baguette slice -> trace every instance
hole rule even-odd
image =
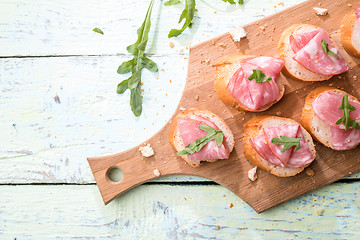
[[[315,73],[309,70],[293,59],[295,54],[291,47],[289,38],[292,34],[308,32],[316,30],[321,28],[316,26],[308,24],[295,24],[283,31],[279,41],[277,50],[279,57],[285,61],[285,65],[283,69],[284,73],[289,76],[295,79],[303,81],[321,81],[330,79],[334,75],[324,75]]]
[[[335,149],[332,142],[330,126],[319,118],[315,113],[312,107],[312,102],[325,91],[332,91],[341,94],[346,94],[346,92],[333,87],[323,86],[325,87],[320,87],[312,91],[308,95],[305,100],[305,104],[302,112],[301,123],[304,127],[313,137],[317,141],[328,147]],[[359,102],[354,96],[348,95],[349,99],[355,102]],[[357,147],[355,146],[348,149],[343,150],[347,150]],[[342,151],[337,149],[335,150]]]
[[[291,119],[272,116],[264,115],[255,117],[246,123],[244,125],[244,138],[243,136],[244,153],[245,157],[250,161],[250,163],[263,169],[269,172],[274,175],[281,177],[288,177],[293,176],[303,171],[310,163],[306,165],[301,167],[291,168],[282,167],[274,165],[270,163],[260,156],[251,145],[250,139],[259,135],[264,127],[270,127],[282,125],[298,124],[297,122]],[[315,147],[310,134],[301,126],[302,131],[307,144],[315,159],[316,153]]]
[[[360,58],[360,19],[357,19],[354,9],[352,9],[343,17],[342,22],[340,27],[341,33],[341,42],[345,50],[350,54],[356,57]]]
[[[284,84],[286,80],[284,76],[280,72],[280,74],[276,80],[278,86],[280,91],[280,95],[278,99],[264,106],[263,106],[256,110],[252,110],[243,105],[241,102],[236,99],[228,92],[226,88],[229,82],[234,74],[241,66],[241,61],[245,59],[256,57],[252,55],[232,55],[224,58],[219,62],[215,64],[216,68],[216,71],[214,84],[214,88],[217,94],[222,101],[227,104],[234,107],[238,110],[242,111],[259,112],[264,111],[271,107],[274,104],[280,100],[284,94],[285,90]]]
[[[207,110],[202,109],[190,108],[176,115],[172,122],[170,126],[169,135],[169,140],[171,144],[177,152],[182,151],[185,147],[178,128],[177,119],[186,118],[192,115],[196,115],[206,119],[210,121],[216,125],[224,134],[224,138],[225,140],[224,144],[229,153],[233,150],[234,146],[234,137],[231,130],[224,120],[223,120],[217,115]],[[181,157],[190,165],[193,167],[199,167],[201,161],[213,162],[219,159],[203,160],[189,160],[187,156]]]

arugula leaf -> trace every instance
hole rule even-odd
[[[301,137],[293,138],[286,136],[280,136],[280,140],[279,138],[274,138],[270,141],[273,143],[277,145],[283,145],[283,147],[281,150],[281,152],[283,152],[294,146],[296,146],[296,148],[294,150],[295,153],[299,148],[300,150],[300,141]]]
[[[168,1],[163,4],[165,5],[174,5],[180,2],[180,0],[168,0]]]
[[[233,0],[222,0],[223,2],[227,2],[231,4],[235,4],[235,1]]]
[[[207,125],[203,124],[202,124],[198,127],[202,130],[206,131],[207,133],[204,137],[200,138],[189,144],[181,151],[176,153],[179,156],[184,156],[195,153],[195,152],[199,152],[202,148],[204,146],[209,142],[215,139],[216,141],[217,146],[220,147],[223,141],[224,134],[221,130],[217,130]]]
[[[182,33],[185,29],[189,27],[190,29],[192,22],[193,17],[194,19],[195,9],[195,4],[196,6],[195,0],[185,0],[185,6],[184,10],[183,10],[178,23],[181,23],[184,18],[186,19],[181,29],[171,29],[171,30],[168,35],[168,38],[175,37],[176,37]]]
[[[154,0],[151,0],[146,16],[141,26],[137,31],[138,37],[137,41],[133,44],[127,47],[127,51],[133,55],[133,59],[122,63],[117,69],[117,73],[122,74],[132,72],[131,77],[125,80],[118,84],[117,89],[117,94],[122,94],[128,89],[130,89],[130,103],[131,109],[135,116],[140,116],[142,111],[142,96],[140,91],[141,75],[141,71],[145,68],[152,72],[158,71],[157,64],[145,56],[145,51],[148,40],[148,36],[151,26],[151,14],[154,2]]]
[[[329,51],[328,44],[325,40],[321,40],[321,45],[323,50],[326,54],[338,57],[339,57],[341,56],[335,53],[330,50]]]
[[[256,81],[256,83],[263,83],[269,81],[273,80],[272,79],[271,77],[266,78],[265,73],[263,71],[259,70],[253,70],[253,72],[248,78],[248,80],[252,81],[254,78]]]
[[[93,29],[94,32],[104,35],[103,31],[99,28],[97,28],[97,27]]]
[[[345,130],[349,130],[349,128],[350,126],[355,129],[359,129],[360,127],[358,123],[350,117],[350,111],[353,111],[357,109],[352,105],[349,103],[348,98],[348,94],[345,94],[343,97],[342,102],[339,108],[340,109],[343,111],[343,116],[335,123],[338,125],[341,123],[343,123],[345,127]]]

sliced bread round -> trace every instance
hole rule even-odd
[[[352,9],[343,17],[342,22],[340,27],[341,33],[341,42],[345,50],[350,54],[354,56],[359,58],[360,56],[360,19],[357,19],[354,9]]]
[[[285,65],[283,69],[284,73],[293,78],[298,80],[305,81],[321,81],[330,79],[334,75],[324,75],[315,73],[309,70],[293,59],[295,53],[292,49],[290,42],[290,37],[292,34],[309,32],[314,31],[321,28],[316,26],[308,24],[295,24],[283,31],[279,41],[277,50],[279,57],[285,61]]]
[[[252,55],[232,55],[224,58],[219,62],[215,64],[216,68],[215,79],[214,84],[214,88],[217,94],[222,101],[227,104],[234,107],[238,110],[243,111],[260,112],[266,110],[281,99],[284,94],[285,90],[284,84],[286,80],[284,76],[280,73],[279,77],[275,80],[280,90],[280,94],[279,98],[272,102],[263,106],[256,110],[252,110],[243,105],[240,101],[236,99],[230,94],[226,88],[229,82],[234,74],[241,66],[241,61],[250,58],[257,57]]]
[[[305,100],[305,104],[302,112],[301,123],[304,127],[313,137],[317,141],[328,147],[334,149],[333,143],[332,143],[330,126],[319,118],[315,113],[312,106],[312,102],[325,91],[330,91],[338,93],[343,95],[347,93],[334,87],[325,86],[317,88],[309,93]],[[348,95],[350,100],[354,101],[360,103],[354,96]],[[347,148],[343,150],[348,150]]]
[[[208,120],[214,124],[223,132],[225,141],[224,144],[229,153],[233,150],[235,142],[234,141],[234,137],[231,130],[224,120],[219,117],[219,116],[215,114],[210,111],[202,109],[190,108],[176,115],[172,122],[170,126],[169,133],[169,140],[171,144],[177,152],[182,151],[185,147],[185,146],[181,137],[177,122],[177,119],[185,118],[189,118],[193,115],[199,116]],[[213,162],[219,159],[203,160],[191,160],[186,156],[181,157],[189,164],[194,167],[199,167],[201,161]]]
[[[297,122],[291,119],[272,116],[264,115],[255,117],[246,123],[244,125],[244,138],[243,136],[244,153],[245,157],[254,165],[259,167],[269,172],[274,175],[281,177],[288,177],[293,176],[303,171],[310,163],[306,165],[301,167],[291,168],[282,167],[274,165],[270,163],[260,156],[251,145],[250,139],[259,135],[264,127],[271,127],[275,126],[284,125],[298,124]],[[316,153],[315,147],[310,134],[301,126],[302,131],[309,148],[315,159]]]

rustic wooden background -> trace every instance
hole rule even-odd
[[[243,6],[229,5],[219,0],[197,1],[197,11],[193,27],[176,39],[167,39],[167,32],[176,25],[181,11],[181,6],[163,6],[164,1],[156,1],[153,13],[153,22],[148,51],[161,70],[155,74],[144,71],[144,112],[140,118],[134,118],[128,105],[129,94],[117,95],[115,91],[117,83],[126,77],[117,74],[116,69],[121,62],[131,58],[124,48],[136,40],[136,29],[141,25],[149,2],[117,0],[103,1],[66,0],[48,1],[0,0],[0,165],[0,239],[137,239],[141,238],[172,239],[263,239],[359,239],[360,207],[357,194],[360,184],[358,173],[258,215],[239,198],[226,189],[202,178],[183,176],[166,177],[138,187],[104,206],[85,157],[113,154],[138,145],[156,133],[170,118],[177,106],[184,87],[187,70],[188,47],[223,33],[237,26],[258,20],[270,14],[302,2],[304,0],[247,0]],[[106,35],[101,35],[91,31],[95,27],[101,28]],[[322,217],[316,213],[324,209]],[[174,42],[174,48],[169,47],[170,42]]]

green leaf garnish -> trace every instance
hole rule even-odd
[[[335,53],[330,50],[329,51],[328,44],[325,40],[321,40],[321,45],[323,50],[326,54],[338,57],[339,57],[341,56]]]
[[[177,152],[177,156],[184,156],[195,153],[195,152],[199,152],[202,148],[204,146],[209,142],[215,139],[216,141],[217,146],[220,147],[223,141],[224,134],[221,130],[217,130],[207,125],[203,124],[201,124],[200,126],[199,124],[199,129],[206,131],[207,133],[204,137],[200,138],[189,144],[181,151]]]
[[[263,71],[259,70],[253,70],[253,73],[248,77],[248,81],[249,79],[250,81],[254,79],[256,80],[256,83],[263,83],[269,81],[273,80],[272,79],[271,77],[266,78],[265,73]]]
[[[145,56],[145,51],[148,40],[148,35],[150,30],[151,24],[151,14],[154,2],[154,0],[152,0],[147,11],[146,16],[141,26],[137,31],[138,37],[137,41],[133,44],[127,47],[127,51],[133,55],[133,59],[122,63],[119,67],[117,71],[119,74],[123,74],[127,73],[132,72],[131,77],[125,80],[118,84],[117,89],[117,93],[122,94],[129,88],[131,92],[130,97],[130,103],[131,109],[135,116],[140,116],[142,111],[142,96],[140,91],[141,75],[141,71],[145,68],[155,73],[158,69],[157,64]]]
[[[174,5],[180,2],[180,0],[168,0],[168,1],[163,4],[165,5]]]
[[[185,29],[189,27],[190,29],[192,22],[193,17],[194,19],[195,9],[195,0],[185,0],[185,7],[180,16],[179,22],[177,23],[181,23],[184,18],[186,19],[181,29],[171,29],[171,30],[168,35],[168,38],[175,37],[176,37],[182,33]]]
[[[280,136],[280,140],[279,138],[274,138],[270,141],[273,143],[277,145],[283,145],[283,147],[281,150],[281,152],[283,152],[294,146],[296,146],[296,148],[294,150],[295,153],[299,148],[300,150],[300,141],[301,137],[293,138],[286,136]]]
[[[233,0],[223,0],[221,1],[227,2],[231,4],[235,4],[235,1]],[[243,4],[243,0],[238,0],[239,5],[240,4]]]
[[[338,125],[341,123],[343,123],[345,127],[345,130],[349,130],[349,128],[350,126],[355,129],[359,129],[360,127],[358,123],[350,117],[350,111],[353,111],[357,109],[352,105],[349,103],[348,98],[348,94],[345,94],[342,99],[342,102],[339,108],[340,109],[343,111],[343,116],[335,123]]]
[[[100,34],[104,35],[103,31],[99,28],[94,28],[93,31]]]

